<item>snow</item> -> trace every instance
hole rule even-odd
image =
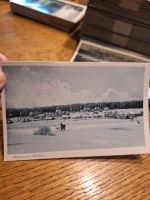
[[[66,126],[66,130],[61,132],[58,128],[61,122],[60,120],[55,120],[30,122],[19,124],[13,125],[14,128],[8,129],[8,153],[11,154],[27,153],[46,152],[56,151],[75,150],[92,149],[124,147],[130,147],[143,146],[145,145],[145,141],[143,123],[138,124],[136,120],[124,119],[103,119],[97,118],[99,119],[78,119],[74,120],[72,119],[65,120]],[[34,132],[42,125],[50,127],[55,136],[44,136],[34,135]],[[143,120],[139,118],[141,122]]]

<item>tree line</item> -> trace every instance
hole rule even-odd
[[[65,112],[78,112],[82,110],[91,111],[95,110],[93,109],[98,109],[101,111],[105,109],[106,108],[110,110],[115,109],[128,109],[133,108],[131,109],[139,108],[143,108],[143,101],[141,100],[138,100],[134,101],[126,101],[118,102],[120,101],[112,102],[107,102],[89,103],[81,103],[64,105],[50,106],[43,107],[29,108],[18,109],[14,108],[7,108],[6,111],[7,118],[10,117],[21,117],[30,116],[32,112],[32,114],[35,116],[39,115],[37,114],[48,113],[54,113],[58,111]]]

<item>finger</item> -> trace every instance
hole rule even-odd
[[[0,72],[0,92],[1,92],[5,84],[6,80],[5,74],[1,71]],[[4,55],[0,53],[0,61],[7,61],[6,55],[5,57]]]
[[[0,53],[0,61],[7,61],[6,55],[5,57],[4,55]]]
[[[1,92],[5,84],[6,80],[5,74],[1,71],[0,72],[0,92]]]

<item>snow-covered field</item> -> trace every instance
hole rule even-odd
[[[139,118],[140,124],[138,124],[136,119],[133,120],[129,119],[99,119],[101,118],[95,119],[80,119],[72,120],[74,119],[65,120],[66,126],[66,131],[61,131],[57,128],[60,124],[60,120],[38,121],[34,122],[30,122],[19,124],[13,124],[13,128],[8,129],[8,153],[11,154],[27,153],[46,152],[56,151],[73,150],[93,149],[102,148],[128,147],[143,146],[145,144],[144,131],[142,120],[143,117]],[[34,132],[38,130],[39,127],[44,125],[50,128],[55,136],[48,136],[34,135]]]

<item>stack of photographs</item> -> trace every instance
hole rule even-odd
[[[132,51],[126,50],[120,47],[101,42],[97,42],[97,41],[96,41],[88,38],[80,40],[80,41],[77,48],[74,53],[71,59],[72,62],[143,62],[148,63],[150,62],[150,58],[141,54],[136,53]]]
[[[86,5],[88,4],[88,0],[79,0],[80,5],[81,4]]]
[[[150,153],[150,142],[148,112],[149,65],[144,63],[103,63],[97,62],[87,63],[79,62],[81,63],[34,62],[6,62],[1,63],[2,69],[6,75],[7,81],[5,88],[2,94],[3,128],[4,132],[4,160],[22,160],[35,159],[58,158],[83,157],[99,156],[126,155]]]
[[[71,32],[76,26],[78,26],[84,15],[86,10],[86,6],[74,3],[68,2],[61,0],[14,0],[10,0],[10,4],[12,12],[16,13],[35,20],[39,21],[57,28],[67,32]]]
[[[150,56],[150,36],[149,38],[150,32],[150,1],[144,0],[104,0],[89,0],[88,7],[84,20],[83,25],[81,31],[81,38],[87,37],[106,42],[128,49],[145,55]]]

